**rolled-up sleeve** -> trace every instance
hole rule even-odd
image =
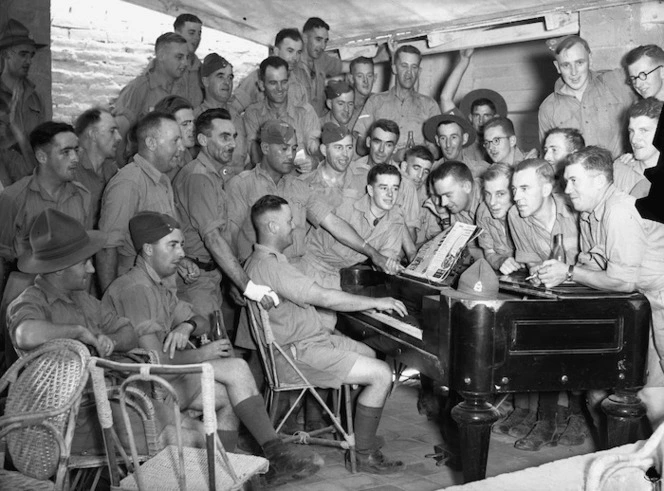
[[[606,240],[605,248],[607,259],[606,274],[611,278],[630,283],[636,283],[639,278],[639,270],[645,254],[647,241],[642,221],[634,207],[628,207],[612,206],[610,210],[607,210],[602,221],[605,228]]]
[[[116,175],[109,183],[104,191],[99,224],[99,229],[107,234],[107,239],[106,248],[114,248],[119,247],[123,244],[123,240],[128,232],[128,227],[129,221],[134,215],[138,209],[139,191],[131,180],[120,178]]]
[[[186,207],[192,224],[202,239],[211,232],[217,229],[224,229],[226,225],[227,214],[220,212],[216,198],[218,193],[212,180],[208,177],[202,174],[190,174],[186,179],[184,186],[184,196],[182,197]]]

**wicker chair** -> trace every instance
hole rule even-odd
[[[5,440],[7,450],[17,471],[0,470],[0,489],[69,489],[68,476],[68,467],[75,422],[88,376],[87,366],[90,357],[87,349],[82,343],[73,340],[59,339],[44,344],[13,364],[0,380],[0,392],[9,387],[5,413],[0,419],[0,440]],[[49,480],[55,475],[54,481]]]
[[[249,320],[254,338],[258,348],[267,383],[264,394],[270,416],[277,432],[284,442],[293,442],[305,444],[314,444],[339,447],[350,451],[351,472],[356,473],[355,439],[353,428],[350,386],[345,383],[340,390],[335,390],[333,394],[333,410],[328,406],[318,393],[315,386],[308,381],[306,377],[287,353],[275,340],[270,324],[268,314],[259,303],[249,301],[248,306]],[[326,427],[309,432],[298,432],[293,435],[279,433],[286,421],[307,393],[314,398],[333,423]],[[279,401],[281,393],[293,393],[297,394],[285,415],[278,421]],[[284,360],[287,366],[299,382],[292,383],[282,380],[276,362],[278,358]],[[341,419],[341,389],[345,403],[346,428],[344,428]],[[332,440],[318,437],[327,433],[333,433],[339,435],[342,439]]]
[[[159,365],[118,363],[92,357],[90,367],[99,418],[102,427],[111,481],[112,489],[132,489],[145,490],[152,489],[163,491],[174,489],[185,490],[188,484],[191,489],[239,489],[255,474],[267,471],[268,461],[261,457],[241,455],[226,453],[216,433],[217,427],[214,391],[214,376],[210,364],[184,365]],[[178,445],[169,445],[141,465],[126,408],[126,395],[132,384],[147,381],[160,384],[174,400],[175,427]],[[205,429],[206,449],[183,448],[180,424],[180,410],[177,393],[164,377],[196,372],[201,375],[201,383],[203,403],[203,421]],[[116,449],[122,454],[108,401],[105,374],[110,372],[125,378],[118,388],[120,405],[132,456],[131,460],[124,458],[131,474],[120,481],[119,468]]]

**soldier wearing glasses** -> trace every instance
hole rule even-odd
[[[629,81],[638,95],[645,99],[651,97],[664,102],[664,50],[660,47],[653,44],[640,46],[628,52],[625,58],[625,63],[629,77]]]

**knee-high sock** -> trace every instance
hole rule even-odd
[[[270,440],[279,439],[266,411],[263,398],[259,395],[255,395],[247,398],[234,406],[235,412],[240,420],[247,428],[261,446]]]
[[[356,412],[354,420],[356,447],[357,451],[363,453],[369,453],[375,450],[376,432],[381,418],[383,407],[378,408],[365,406],[358,402],[356,408]]]

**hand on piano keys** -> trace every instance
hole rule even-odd
[[[407,310],[403,302],[399,300],[395,299],[391,297],[384,297],[380,298],[374,298],[375,303],[374,308],[379,311],[387,311],[391,313],[393,312],[396,313],[402,317],[408,314]]]

